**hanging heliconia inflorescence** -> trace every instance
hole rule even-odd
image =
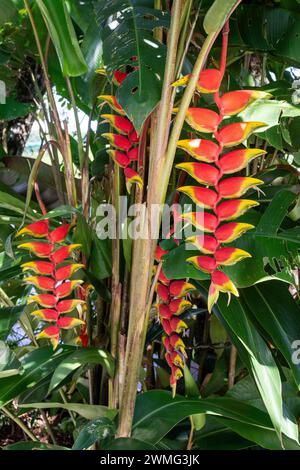
[[[257,201],[242,198],[249,188],[255,188],[264,182],[258,179],[244,176],[227,177],[228,174],[236,173],[245,168],[251,160],[266,153],[264,149],[243,147],[231,151],[229,147],[235,147],[244,142],[253,131],[266,124],[262,122],[238,122],[227,124],[224,118],[238,114],[256,99],[269,98],[270,94],[263,91],[253,90],[243,90],[231,91],[220,96],[219,92],[225,69],[228,37],[228,25],[224,28],[222,53],[220,69],[208,69],[201,72],[197,86],[198,93],[213,93],[214,101],[218,108],[218,112],[203,108],[189,108],[186,114],[186,121],[195,131],[211,134],[216,141],[202,139],[180,140],[177,145],[198,161],[181,163],[176,167],[186,172],[202,186],[183,186],[177,190],[188,195],[195,203],[209,211],[185,213],[182,217],[205,234],[198,235],[188,239],[202,254],[187,259],[194,267],[210,274],[211,280],[208,297],[208,309],[210,313],[213,306],[217,301],[220,292],[239,296],[236,286],[222,270],[222,266],[230,266],[251,255],[246,251],[227,245],[235,240],[248,230],[254,227],[250,224],[235,221],[249,209],[258,205]],[[174,86],[184,85],[190,77],[186,76],[174,83]]]
[[[70,229],[70,224],[63,224],[51,231],[49,225],[49,218],[32,223],[18,231],[17,236],[27,235],[38,240],[21,243],[17,247],[28,250],[39,259],[27,262],[21,265],[23,272],[31,272],[35,274],[24,278],[25,283],[33,287],[38,291],[33,295],[29,296],[28,303],[36,303],[41,307],[30,314],[42,321],[50,324],[37,335],[37,339],[42,338],[49,339],[55,349],[59,343],[61,330],[69,329],[80,326],[80,334],[75,341],[87,347],[86,325],[84,316],[86,311],[86,303],[82,293],[80,298],[72,298],[74,289],[85,291],[85,286],[81,286],[83,280],[79,279],[71,280],[72,275],[85,265],[74,262],[71,257],[73,252],[82,245],[76,244],[66,244],[66,238]],[[68,315],[76,309],[79,311],[79,317]]]
[[[185,345],[182,339],[179,335],[188,328],[186,323],[179,317],[184,311],[192,306],[191,302],[186,297],[188,293],[195,289],[192,284],[183,280],[171,280],[167,278],[162,268],[161,268],[156,286],[156,290],[159,300],[156,305],[161,323],[164,331],[164,335],[162,339],[166,351],[165,356],[166,360],[171,370],[170,381],[170,385],[172,389],[173,396],[175,396],[177,380],[182,377],[183,373],[184,361],[186,357]],[[158,246],[156,250],[155,261],[160,262],[162,256],[169,252]]]
[[[187,139],[178,141],[177,146],[186,151],[195,161],[180,163],[176,167],[192,177],[199,185],[180,186],[178,191],[187,195],[204,210],[182,214],[181,218],[190,223],[202,233],[193,237],[189,237],[187,241],[200,251],[199,255],[187,259],[194,267],[210,274],[211,281],[208,297],[208,310],[211,311],[221,292],[238,296],[237,288],[227,275],[222,270],[222,266],[230,266],[251,255],[246,251],[227,245],[235,240],[248,230],[254,228],[251,224],[238,222],[235,220],[249,209],[259,204],[255,201],[242,198],[249,188],[255,188],[264,182],[256,178],[240,176],[228,177],[226,176],[244,169],[251,160],[266,153],[264,150],[244,147],[233,150],[229,149],[243,143],[253,131],[266,124],[259,122],[239,122],[227,124],[224,118],[238,114],[256,99],[269,98],[270,94],[262,91],[252,90],[231,91],[220,96],[219,91],[225,70],[228,35],[228,25],[226,25],[223,34],[223,43],[220,69],[207,69],[201,72],[196,88],[197,92],[213,94],[215,103],[218,108],[218,112],[205,108],[189,107],[184,120],[196,131],[213,135],[214,140],[198,139]],[[182,370],[186,356],[184,343],[178,334],[186,329],[187,325],[178,317],[186,308],[191,308],[191,303],[183,297],[195,287],[185,280],[168,280],[161,270],[157,287],[159,299],[158,310],[164,332],[163,343],[166,350],[166,359],[171,369],[170,384],[174,395],[176,391],[176,382],[183,375]],[[184,86],[189,80],[189,76],[185,76],[173,84],[173,86]],[[167,252],[158,247],[156,262]]]
[[[101,95],[98,97],[102,102],[106,102],[116,114],[102,114],[101,117],[105,120],[102,122],[109,122],[111,126],[117,133],[106,133],[102,134],[109,142],[113,149],[108,150],[108,154],[117,165],[123,169],[125,178],[127,191],[130,192],[132,184],[137,184],[140,188],[143,186],[143,182],[138,173],[131,165],[139,159],[139,137],[131,121],[126,116],[124,111],[118,102],[115,96],[111,95]],[[113,82],[116,86],[120,86],[123,81],[127,76],[127,72],[116,71],[113,76]]]
[[[266,153],[264,150],[244,147],[233,150],[229,149],[243,143],[253,131],[266,124],[259,122],[238,122],[227,124],[224,118],[238,114],[256,99],[269,98],[270,94],[262,91],[252,90],[243,90],[231,91],[220,96],[219,92],[225,69],[226,59],[228,29],[223,32],[223,45],[220,69],[208,69],[201,72],[198,82],[197,89],[199,93],[212,93],[219,112],[204,108],[192,107],[188,109],[185,120],[196,131],[210,134],[214,137],[215,141],[203,139],[178,140],[178,147],[183,149],[197,161],[178,163],[177,168],[187,173],[202,186],[194,185],[179,187],[178,191],[189,196],[192,201],[207,210],[182,214],[182,218],[204,233],[187,239],[201,252],[198,256],[194,256],[187,259],[194,267],[210,274],[211,281],[208,297],[208,309],[210,313],[213,306],[217,301],[221,292],[238,296],[237,288],[231,280],[222,270],[222,266],[230,266],[251,255],[244,250],[227,245],[235,240],[248,230],[253,228],[252,224],[238,222],[235,220],[249,209],[259,204],[255,201],[242,198],[249,188],[255,188],[264,182],[256,178],[241,176],[228,177],[227,175],[236,173],[245,168],[251,160]],[[186,76],[174,83],[173,86],[185,85],[190,77]]]

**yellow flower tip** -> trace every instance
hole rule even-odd
[[[179,107],[175,107],[172,109],[172,113],[174,113],[174,114],[178,112],[179,111]]]
[[[106,70],[103,68],[97,68],[95,72],[100,75],[106,76]]]

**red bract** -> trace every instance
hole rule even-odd
[[[187,327],[186,323],[178,317],[181,314],[192,305],[185,297],[190,291],[194,290],[194,286],[184,280],[169,281],[161,268],[161,270],[156,287],[159,302],[157,308],[162,327],[166,336],[162,338],[164,346],[166,350],[165,358],[171,369],[170,386],[171,386],[173,395],[175,395],[177,381],[182,375],[182,369],[184,365],[184,360],[186,356],[184,343],[178,334],[184,332]],[[162,256],[169,252],[163,249],[158,245],[155,258],[158,263]]]
[[[45,291],[48,293],[39,293],[29,296],[28,303],[36,303],[45,308],[40,308],[32,312],[32,315],[44,322],[51,323],[55,323],[40,332],[37,337],[39,339],[49,339],[55,349],[60,341],[60,330],[74,328],[80,326],[81,328],[85,327],[85,320],[75,317],[65,317],[61,315],[73,311],[77,306],[81,305],[81,311],[84,311],[85,301],[81,299],[76,299],[60,300],[60,299],[71,295],[74,289],[80,285],[83,281],[79,279],[73,280],[68,280],[73,273],[84,266],[82,263],[74,263],[70,257],[73,251],[81,246],[77,244],[64,245],[58,248],[57,244],[64,243],[71,227],[71,224],[63,224],[49,232],[49,221],[45,219],[22,229],[18,235],[29,234],[32,236],[42,237],[48,240],[44,242],[36,241],[19,244],[19,248],[27,249],[40,258],[49,258],[49,261],[45,261],[35,260],[22,264],[23,271],[32,271],[39,276],[29,276],[24,279],[26,283],[34,287],[39,291]],[[68,264],[61,267],[58,265],[67,259]]]
[[[221,71],[214,71],[210,69],[201,73],[200,80],[202,92],[214,91],[215,104],[219,107],[219,114],[203,108],[190,108],[187,113],[186,121],[197,131],[206,132],[212,132],[217,144],[200,139],[197,145],[195,139],[178,141],[178,146],[188,152],[192,157],[207,163],[186,162],[178,164],[177,168],[186,172],[200,184],[215,187],[211,189],[197,186],[186,186],[178,188],[178,191],[185,193],[197,204],[211,211],[210,213],[200,211],[182,214],[182,218],[203,232],[210,232],[212,235],[199,235],[188,238],[188,242],[192,244],[202,254],[187,258],[187,262],[192,264],[195,268],[210,274],[211,282],[208,298],[208,308],[209,312],[217,301],[220,291],[238,296],[238,292],[232,281],[221,270],[221,266],[230,266],[242,260],[251,256],[248,252],[234,247],[227,247],[222,245],[232,242],[254,226],[249,224],[236,222],[221,223],[235,219],[259,203],[248,199],[239,199],[251,188],[255,188],[264,182],[256,178],[241,176],[226,178],[222,176],[237,172],[245,168],[252,159],[264,154],[265,150],[245,148],[234,150],[222,155],[223,149],[240,144],[246,140],[252,132],[266,124],[262,122],[236,122],[223,126],[222,121],[224,116],[237,114],[256,99],[269,98],[270,94],[254,90],[240,90],[226,93],[220,97],[219,90],[222,78]],[[179,80],[175,85],[184,84]]]
[[[104,101],[106,101],[117,114],[102,114],[101,116],[106,122],[108,121],[117,134],[109,133],[102,134],[102,136],[108,139],[110,143],[115,149],[109,149],[108,153],[115,164],[123,169],[124,173],[127,190],[130,194],[133,184],[142,189],[143,181],[136,169],[131,166],[132,162],[137,161],[139,157],[139,147],[134,145],[139,142],[139,137],[131,121],[126,117],[124,117],[125,112],[120,106],[114,96],[102,95],[99,98]],[[115,71],[113,75],[113,83],[118,86],[121,85],[122,81],[126,78],[127,74],[120,71]],[[122,116],[117,115],[122,113]]]

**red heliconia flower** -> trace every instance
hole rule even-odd
[[[203,234],[205,235],[193,236],[188,238],[187,241],[191,243],[200,251],[205,254],[214,254],[218,246],[218,243],[215,237],[209,235]]]
[[[136,131],[137,130],[134,130],[130,132],[129,137],[130,141],[133,143],[138,143],[139,141],[139,137]]]
[[[83,305],[85,302],[83,300],[79,299],[71,299],[69,300],[63,300],[59,302],[58,303],[56,306],[57,311],[61,314],[64,313],[68,313],[73,311],[78,306]]]
[[[253,159],[258,157],[267,153],[265,150],[259,149],[250,148],[250,149],[246,148],[244,149],[240,149],[232,151],[222,156],[217,163],[218,166],[222,173],[223,174],[228,174],[237,172],[245,168]]]
[[[41,258],[48,258],[50,261],[31,261],[21,265],[23,271],[32,271],[37,275],[25,277],[24,281],[28,284],[34,286],[37,290],[46,291],[46,293],[39,293],[29,296],[28,303],[32,303],[36,302],[41,308],[31,312],[33,316],[45,322],[54,324],[44,329],[37,335],[37,339],[49,339],[55,349],[59,343],[60,333],[60,329],[69,329],[78,326],[85,327],[85,322],[83,318],[63,317],[59,315],[73,311],[77,306],[81,305],[80,316],[84,312],[85,300],[77,299],[60,300],[60,299],[71,295],[73,290],[80,285],[83,281],[79,279],[58,283],[68,278],[76,271],[85,265],[71,262],[65,266],[59,267],[60,263],[69,258],[71,254],[75,249],[80,247],[79,243],[61,246],[57,249],[58,245],[66,240],[71,224],[62,224],[53,230],[49,232],[49,222],[46,218],[41,225],[36,223],[24,228],[22,233],[29,233],[37,237],[43,237],[50,242],[44,242],[36,241],[20,244],[19,248],[29,249],[37,256]],[[86,294],[88,288],[85,288],[85,296]]]
[[[84,264],[78,263],[73,263],[68,265],[67,265],[60,268],[55,271],[55,277],[56,281],[59,281],[69,279],[74,273],[80,269],[85,267]]]
[[[26,234],[37,238],[41,238],[46,237],[48,233],[49,223],[48,219],[44,219],[46,220],[41,220],[33,223],[25,227],[18,231],[16,235],[17,237]]]
[[[56,306],[57,300],[55,296],[51,294],[36,294],[38,295],[33,295],[28,298],[28,303],[31,303],[36,302],[42,306],[48,308],[52,308]]]
[[[214,191],[210,189],[197,186],[185,186],[183,187],[177,188],[177,190],[184,193],[190,197],[196,204],[205,208],[213,209],[218,201],[218,194]]]
[[[24,279],[24,280],[27,284],[31,284],[38,288],[38,289],[46,291],[51,291],[53,290],[55,286],[55,282],[52,278],[48,277],[40,276],[30,276]]]
[[[245,223],[233,222],[229,222],[231,223],[224,224],[218,227],[215,231],[215,236],[219,243],[230,243],[238,238],[246,232],[254,227],[253,225]]]
[[[220,174],[219,170],[211,165],[205,163],[189,162],[184,163],[176,164],[176,168],[185,171],[190,175],[198,182],[205,185],[209,185],[216,186],[220,178]]]
[[[127,135],[131,133],[134,129],[133,125],[129,119],[123,116],[114,115],[110,114],[104,114],[100,116],[111,124],[111,125],[118,133]]]
[[[70,329],[84,324],[84,320],[83,322],[81,319],[73,317],[68,317],[64,316],[66,317],[59,317],[57,324],[58,327],[64,329]]]
[[[219,220],[219,221],[230,220],[236,219],[242,215],[251,208],[260,204],[256,201],[245,199],[235,199],[233,200],[225,201],[219,204],[216,209],[216,214]]]
[[[217,265],[221,265],[228,266],[233,265],[241,260],[245,258],[251,257],[251,255],[247,252],[241,249],[232,247],[222,247],[217,250],[215,254],[215,260],[217,264]]]
[[[169,338],[167,338],[169,342],[169,348],[165,342],[164,345],[166,349],[170,349],[170,346],[174,348],[175,350],[180,351],[185,357],[186,353],[185,350],[185,346],[181,338],[176,334],[172,334]]]
[[[124,173],[126,181],[126,187],[128,192],[130,193],[131,188],[132,184],[136,184],[139,188],[142,188],[143,186],[143,181],[139,174],[134,170],[130,167],[128,167],[124,169]]]
[[[37,339],[50,339],[51,342],[53,346],[53,349],[57,349],[56,348],[59,342],[59,335],[60,331],[59,327],[55,326],[49,326],[43,330],[37,335]]]
[[[181,148],[191,155],[194,158],[200,161],[211,163],[216,161],[220,152],[219,146],[215,143],[211,141],[203,139],[193,139],[189,140],[181,140],[177,142],[177,147]]]
[[[68,296],[71,295],[72,291],[82,283],[84,281],[76,279],[78,280],[76,280],[68,281],[64,282],[56,287],[54,293],[55,291],[55,296],[60,299]]]
[[[202,92],[203,93],[215,93],[219,88],[221,84],[222,79],[222,75],[220,71],[217,69],[206,69],[201,72],[199,76],[199,81],[198,79],[197,87],[198,91]]]
[[[51,242],[54,243],[60,243],[64,241],[70,229],[70,224],[63,224],[58,227],[51,232],[50,232],[48,237]]]
[[[22,271],[26,271],[30,270],[37,274],[44,275],[52,275],[55,267],[53,263],[52,262],[44,261],[32,261],[21,264]]]
[[[191,127],[197,131],[205,133],[213,133],[217,130],[220,118],[218,114],[210,109],[204,108],[189,108],[186,114],[185,120]]]
[[[101,136],[105,138],[111,143],[111,145],[119,149],[124,151],[128,151],[131,147],[132,145],[130,141],[125,137],[122,135],[115,134],[111,133],[105,133]]]
[[[178,147],[187,151],[192,157],[206,163],[186,162],[178,164],[177,168],[186,172],[203,187],[194,185],[179,187],[178,191],[185,193],[198,205],[210,210],[210,212],[199,210],[182,214],[181,218],[203,232],[211,233],[211,235],[197,235],[189,237],[186,241],[199,250],[200,255],[189,257],[186,261],[195,267],[209,274],[211,278],[208,299],[208,308],[209,312],[217,301],[220,292],[238,295],[237,289],[227,275],[219,269],[223,266],[230,266],[242,260],[251,256],[248,252],[234,247],[223,246],[235,240],[253,227],[251,224],[236,222],[222,223],[236,219],[253,207],[257,206],[258,202],[247,199],[239,199],[251,188],[255,188],[264,182],[256,178],[243,176],[224,178],[224,175],[232,174],[244,169],[252,159],[265,154],[265,150],[241,148],[222,155],[224,148],[236,146],[246,141],[250,134],[266,124],[262,122],[235,122],[223,126],[223,116],[231,116],[239,113],[255,100],[260,99],[271,98],[270,94],[263,91],[251,90],[243,90],[231,91],[220,96],[220,87],[224,72],[224,60],[226,56],[227,40],[223,41],[220,70],[208,69],[202,72],[199,78],[198,89],[203,93],[214,92],[214,101],[218,108],[218,113],[202,108],[190,108],[187,113],[186,121],[196,130],[200,132],[211,132],[217,143],[199,139],[183,140],[178,142]],[[172,85],[177,86],[187,83],[189,75],[177,81]]]
[[[184,311],[192,306],[191,302],[185,299],[180,298],[176,298],[176,299],[171,300],[169,304],[169,308],[173,315],[181,315]]]
[[[223,115],[233,115],[237,114],[246,108],[249,104],[258,99],[267,99],[272,96],[270,93],[262,91],[256,90],[238,90],[236,91],[232,91],[224,94],[220,99],[220,110]]]
[[[265,126],[266,124],[262,122],[237,122],[239,123],[234,123],[226,125],[222,129],[218,131],[218,135],[217,136],[219,143],[225,147],[229,147],[237,145],[241,143],[247,139],[251,133],[257,129]]]
[[[125,115],[125,111],[123,109],[119,104],[117,101],[116,97],[111,95],[101,95],[97,97],[99,99],[109,104],[109,105],[113,110],[122,115]]]
[[[188,327],[186,323],[182,320],[177,317],[172,317],[170,320],[170,325],[173,331],[177,333],[181,333],[185,331]]]
[[[54,251],[51,256],[51,260],[56,264],[58,264],[62,262],[68,258],[74,250],[81,247],[81,244],[72,244],[64,246],[63,246]]]
[[[197,90],[202,93],[215,93],[219,89],[222,79],[222,75],[219,70],[215,69],[207,69],[200,72],[199,79],[197,83]],[[172,84],[172,86],[181,86],[186,85],[191,75],[186,75]]]
[[[126,168],[130,163],[130,160],[129,155],[124,153],[119,150],[113,150],[111,149],[107,151],[107,152],[112,159],[116,164],[122,168]]]
[[[189,222],[195,227],[200,230],[206,232],[215,232],[215,231],[218,226],[218,221],[217,217],[213,214],[205,212],[193,212],[191,213],[186,213],[182,214],[181,218]]]
[[[157,245],[155,253],[155,259],[158,263],[161,260],[162,256],[163,256],[168,253],[168,250],[164,250],[159,246],[161,245]]]
[[[177,366],[172,366],[171,370],[170,385],[172,389],[172,396],[174,397],[176,393],[176,388],[177,382],[183,375],[183,373],[180,368],[176,367]]]
[[[19,245],[18,244],[18,248],[26,249],[30,251],[34,254],[39,257],[45,258],[49,258],[53,248],[51,244],[44,242],[26,242],[28,243],[23,243]]]
[[[217,266],[216,258],[204,255],[199,255],[201,256],[194,256],[187,259],[187,262],[191,263],[196,269],[199,269],[206,273],[213,273]]]
[[[178,352],[174,350],[174,351],[168,353],[168,357],[170,362],[171,368],[173,364],[174,365],[178,367],[183,368],[184,366],[184,362],[182,357]]]
[[[196,290],[195,289],[194,285],[188,282],[181,280],[177,280],[179,281],[173,281],[171,282],[169,287],[170,295],[173,297],[183,297],[188,293],[194,290]]]
[[[158,295],[164,302],[168,302],[169,298],[169,291],[168,287],[164,285],[159,283],[156,287],[156,291]]]
[[[48,322],[55,322],[58,320],[59,314],[56,310],[52,309],[40,309],[32,312],[31,311],[31,315],[41,318],[43,321]]]
[[[127,154],[130,160],[132,161],[136,161],[138,160],[139,152],[139,148],[137,147],[133,147]]]
[[[165,285],[169,285],[170,283],[170,279],[168,279],[163,270],[163,267],[160,271],[158,279],[158,281],[164,284]]]
[[[221,181],[218,186],[218,191],[220,196],[225,199],[232,198],[237,198],[241,196],[246,193],[248,189],[256,187],[264,183],[263,181],[256,178],[246,177],[232,177]]]
[[[161,319],[163,319],[170,320],[172,316],[173,315],[168,306],[169,305],[163,304],[158,304],[157,306],[159,315]]]
[[[120,86],[127,76],[128,74],[125,72],[119,71],[115,71],[113,74],[113,82],[118,86]]]
[[[170,321],[166,319],[162,318],[161,321],[161,322],[163,329],[168,336],[170,336],[173,332],[173,330],[170,324]]]

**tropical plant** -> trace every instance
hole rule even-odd
[[[298,81],[300,12],[299,2],[248,0],[135,0],[5,0],[0,15],[0,80],[5,84],[7,99],[0,107],[0,359],[0,441],[5,450],[39,449],[56,450],[80,449],[128,450],[277,449],[299,450],[300,323],[299,318],[299,120],[300,114]],[[40,149],[31,159],[22,154],[33,122],[40,128]],[[61,111],[61,102],[66,103],[74,122],[74,130]],[[12,421],[26,436],[10,435]],[[28,102],[23,95],[27,76]],[[166,211],[172,213],[165,231]]]

